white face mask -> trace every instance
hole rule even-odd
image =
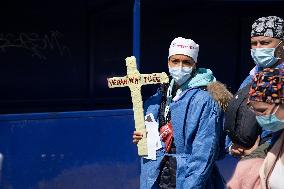
[[[256,65],[263,68],[269,67],[275,64],[279,58],[277,58],[274,56],[275,50],[282,42],[282,41],[274,48],[255,48],[251,49],[251,55]]]
[[[184,67],[181,66],[177,67],[172,67],[174,68],[169,67],[169,72],[170,74],[177,83],[179,85],[181,85],[189,79],[191,75],[193,68],[191,67]]]

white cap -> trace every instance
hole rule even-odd
[[[192,58],[193,58],[194,61],[197,62],[197,60],[199,49],[199,45],[194,42],[194,41],[190,39],[186,39],[181,37],[177,37],[179,38],[175,38],[171,43],[169,50],[169,54],[168,58],[170,58],[170,56],[178,54],[186,55]]]

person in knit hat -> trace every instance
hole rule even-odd
[[[265,130],[273,132],[273,137],[272,141],[270,145],[270,149],[259,171],[261,184],[261,188],[266,189],[280,189],[284,188],[284,144],[284,76],[284,70],[279,68],[271,69],[272,68],[267,68],[255,75],[249,94],[249,99],[248,104],[256,116],[257,121],[264,131]]]
[[[283,29],[284,25],[284,21],[282,18],[275,16],[270,16],[266,17],[262,17],[258,19],[254,22],[252,26],[251,37],[251,55],[253,60],[257,67],[256,69],[260,71],[264,68],[272,67],[276,67],[283,63],[284,59],[284,46],[283,42],[284,36]]]
[[[254,75],[260,71],[266,68],[279,68],[284,69],[284,45],[283,41],[284,37],[284,20],[277,16],[269,16],[265,17],[261,17],[255,20],[252,25],[251,34],[251,56],[256,66],[250,71],[249,76],[244,80],[239,89],[238,93],[244,90],[247,95]],[[270,142],[271,134],[273,132],[267,131],[262,131],[255,119],[253,114],[246,108],[242,109],[238,107],[247,107],[244,105],[235,106],[241,98],[233,98],[228,108],[232,112],[237,112],[235,127],[244,128],[251,127],[251,125],[255,125],[260,132],[258,133],[259,137],[245,136],[252,140],[246,143],[251,143],[251,147],[246,146],[240,142],[233,138],[233,136],[239,136],[239,138],[243,137],[238,133],[231,132],[227,141],[227,146],[228,150],[232,155],[242,157],[248,158],[258,156],[263,156]],[[232,124],[232,120],[228,119],[225,123],[225,129],[227,124],[229,125]],[[256,152],[254,148],[252,148],[256,142],[259,148]],[[230,117],[230,113],[227,113],[226,117],[229,118]],[[236,95],[236,97],[240,97],[240,95]],[[245,132],[247,136],[249,132]],[[248,99],[248,96],[244,97]],[[249,120],[247,122],[244,120]]]
[[[168,63],[168,67],[171,78],[170,83],[162,85],[156,94],[149,98],[145,103],[145,109],[146,115],[152,114],[158,126],[162,148],[157,151],[157,159],[150,159],[142,158],[141,163],[140,189],[152,189],[156,188],[163,189],[217,189],[226,188],[223,179],[219,172],[215,162],[219,157],[224,145],[224,140],[222,140],[223,110],[232,96],[222,83],[217,82],[211,70],[199,67],[198,59],[199,45],[191,39],[177,37],[171,43],[169,48]],[[133,142],[138,143],[141,138],[141,133],[137,130],[133,135]]]
[[[233,175],[227,185],[229,189],[252,189],[256,188],[269,189],[280,189],[284,188],[284,145],[284,74],[284,70],[280,68],[265,68],[254,76],[249,92],[249,98],[247,102],[248,106],[253,113],[262,129],[268,131],[273,132],[273,137],[269,147],[269,151],[265,157],[257,157],[248,159],[244,159],[239,162]]]

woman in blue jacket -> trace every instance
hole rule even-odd
[[[169,50],[168,65],[170,74],[172,78],[169,85],[163,86],[159,89],[157,93],[148,99],[145,104],[145,109],[146,115],[151,113],[159,125],[160,136],[163,143],[163,147],[157,151],[157,160],[141,159],[141,166],[140,189],[166,188],[189,189],[202,189],[206,188],[211,189],[216,189],[225,188],[224,183],[215,163],[218,158],[223,147],[223,128],[223,112],[222,108],[226,107],[231,95],[221,83],[217,82],[210,69],[197,68],[197,58],[199,49],[199,45],[192,40],[179,37],[172,41]],[[135,131],[133,137],[133,142],[136,143],[141,139],[141,132]]]

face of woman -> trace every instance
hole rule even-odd
[[[250,109],[258,116],[270,115],[275,113],[276,117],[281,120],[284,120],[284,104],[270,104],[265,102],[251,101],[250,101],[248,105],[249,105]]]
[[[190,57],[185,55],[173,55],[169,58],[168,62],[168,66],[171,68],[180,67],[190,67],[195,68],[195,64],[194,60]]]

